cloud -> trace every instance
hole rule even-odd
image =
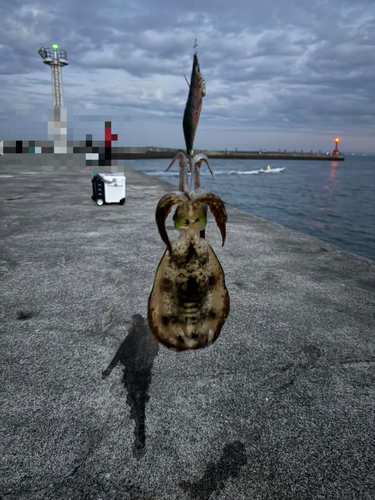
[[[235,145],[243,149],[251,149],[248,133],[261,132],[275,138],[278,131],[296,137],[296,130],[304,132],[304,144],[295,147],[308,149],[309,136],[335,132],[352,137],[366,137],[369,150],[373,149],[375,93],[373,82],[375,75],[375,9],[373,1],[305,0],[288,4],[274,0],[265,0],[261,2],[210,0],[203,3],[193,0],[188,3],[166,0],[161,4],[155,0],[134,1],[70,0],[54,4],[44,0],[27,3],[18,0],[6,1],[1,3],[0,50],[0,84],[3,89],[0,98],[0,139],[11,139],[22,125],[5,126],[6,121],[13,123],[16,106],[34,107],[38,117],[52,101],[49,69],[42,63],[37,50],[56,41],[68,52],[69,65],[63,69],[64,99],[72,117],[73,110],[93,106],[103,110],[114,109],[141,122],[147,121],[169,131],[167,137],[182,137],[181,122],[188,91],[183,75],[190,77],[194,38],[198,38],[198,53],[207,88],[207,95],[204,100],[197,139],[212,143],[220,130],[234,130],[245,142]],[[154,144],[158,135],[149,126],[143,144]],[[33,130],[43,136],[47,133],[42,126]],[[176,134],[171,134],[172,127],[178,127]]]

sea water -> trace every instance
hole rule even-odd
[[[375,260],[375,156],[347,155],[344,161],[337,162],[327,161],[273,160],[211,160],[210,164],[214,172],[215,180],[212,179],[206,165],[201,166],[201,184],[205,189],[218,195],[229,205],[267,220],[313,236],[368,259]],[[167,181],[177,186],[179,171],[176,163],[169,172],[164,172],[170,161],[157,159],[120,162],[124,164],[132,164],[134,168],[154,177]],[[264,168],[269,163],[272,169],[286,167],[282,173],[259,174],[259,170]]]

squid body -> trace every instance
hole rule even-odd
[[[157,269],[148,305],[148,319],[150,328],[157,339],[168,348],[178,351],[203,348],[211,345],[216,341],[229,314],[230,302],[222,267],[208,241],[200,236],[200,232],[205,228],[207,221],[207,206],[209,207],[221,232],[223,245],[225,241],[227,216],[225,206],[222,200],[214,194],[205,192],[201,187],[187,191],[179,191],[165,195],[160,200],[156,209],[156,221],[161,238],[167,247]],[[178,205],[173,218],[175,227],[180,233],[180,237],[174,241],[170,241],[165,227],[166,218],[174,205]],[[193,168],[192,183],[199,184],[199,171],[202,161],[208,162],[204,155],[197,155],[192,162]],[[178,156],[180,167],[180,188],[187,180],[188,160],[182,152]]]

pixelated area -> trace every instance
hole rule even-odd
[[[123,125],[125,121],[130,121],[130,117],[117,111],[84,106],[70,106],[69,97],[65,106],[64,102],[63,75],[62,69],[69,65],[67,52],[54,43],[51,47],[41,47],[38,52],[44,63],[50,67],[52,88],[52,103],[53,107],[45,108],[40,105],[20,105],[16,106],[15,126],[19,131],[19,137],[14,140],[5,140],[0,142],[0,155],[27,154],[30,162],[32,155],[54,155],[53,167],[48,166],[47,157],[40,161],[44,169],[57,168],[63,166],[82,169],[82,163],[89,170],[93,167],[105,167],[111,170],[119,170],[115,156],[119,152],[114,150],[112,145],[124,131]],[[75,155],[83,155],[84,162],[75,160]],[[114,121],[117,133],[112,133],[112,121]]]
[[[128,153],[143,154],[146,148],[113,147],[113,143],[118,141],[123,131],[123,123],[130,120],[130,116],[116,113],[112,116],[104,110],[100,112],[84,107],[73,107],[69,120],[68,106],[61,106],[47,109],[23,107],[17,109],[16,117],[20,131],[20,139],[0,141],[0,155],[28,155],[22,161],[41,165],[43,170],[52,170],[64,167],[81,171],[91,172],[96,167],[106,167],[107,172],[122,172],[132,170],[131,166],[118,165],[118,156]],[[46,139],[24,139],[26,130],[27,135],[37,135]],[[32,161],[34,156],[43,155],[43,159],[39,158]],[[113,133],[113,127],[117,127],[115,131],[121,133]],[[115,124],[111,121],[107,118],[114,118]]]
[[[112,142],[118,141],[118,133],[112,133],[112,119],[116,120],[116,127],[121,134],[123,130],[122,124],[131,118],[118,112],[112,118],[113,110],[107,111],[103,109],[99,111],[94,106],[95,112],[85,106],[71,107],[68,113],[69,106],[64,105],[64,99],[62,69],[69,64],[67,52],[54,43],[51,47],[41,47],[38,52],[44,63],[51,68],[52,100],[53,109],[49,108],[47,115],[45,109],[41,107],[23,106],[16,107],[16,122],[20,132],[19,139],[0,141],[0,155],[27,154],[27,161],[32,164],[37,163],[32,160],[32,155],[53,155],[53,161],[48,161],[51,157],[43,156],[42,160],[37,161],[42,164],[42,169],[49,170],[62,167],[90,170],[94,167],[105,167],[111,171],[122,171],[125,167],[119,167],[116,160],[113,156]],[[82,155],[84,160],[78,159],[76,155]],[[39,140],[33,138],[39,135]]]

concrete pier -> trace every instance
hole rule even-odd
[[[1,419],[4,427],[2,461],[1,497],[7,500],[147,500],[232,499],[287,500],[373,499],[375,494],[374,474],[375,452],[375,263],[321,241],[228,207],[227,240],[224,247],[212,216],[205,233],[224,269],[231,302],[231,312],[218,340],[211,348],[194,352],[173,353],[157,343],[147,327],[147,302],[157,266],[165,249],[157,231],[153,213],[160,197],[175,187],[126,167],[127,197],[125,205],[96,205],[91,199],[91,169],[85,166],[84,155],[75,155],[72,165],[61,156],[20,154],[0,156],[2,305],[3,401]],[[169,218],[170,236],[176,235]]]
[[[345,161],[344,155],[333,155],[332,153],[310,152],[288,152],[256,151],[207,150],[195,149],[194,154],[202,153],[205,154],[211,159],[237,159],[260,160],[296,160]],[[114,146],[110,149],[113,160],[150,159],[173,159],[180,150],[175,148],[145,147],[130,147]],[[0,154],[29,153],[35,153],[36,147],[40,153],[53,153],[54,149],[54,145],[52,141],[0,141]],[[76,154],[85,153],[105,153],[105,148],[104,141],[97,141],[88,147],[84,141],[68,141],[68,152]]]

